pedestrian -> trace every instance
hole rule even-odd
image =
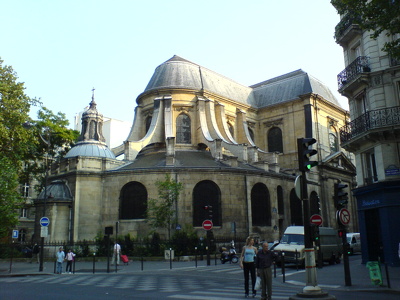
[[[261,299],[264,300],[272,300],[272,272],[271,267],[274,261],[276,255],[268,249],[268,243],[264,242],[262,245],[262,249],[259,250],[256,256],[256,264],[257,276],[260,276],[261,280],[261,288],[262,286]]]
[[[63,250],[63,247],[60,247],[58,252],[56,253],[57,263],[57,269],[56,273],[58,274],[62,274],[62,266],[63,262],[65,259],[65,254]]]
[[[32,262],[36,257],[37,263],[41,262],[40,261],[40,247],[36,242],[33,247],[32,254],[33,254],[31,260],[31,264]]]
[[[116,259],[117,263],[118,266],[120,263],[120,258],[121,246],[117,243],[119,242],[115,242],[113,254],[111,265],[114,265]]]
[[[244,277],[245,297],[248,298],[249,296],[249,275],[250,273],[252,284],[252,293],[253,299],[256,295],[255,284],[256,280],[255,265],[255,257],[257,253],[257,248],[254,247],[254,238],[250,237],[249,236],[246,240],[246,244],[243,248],[241,252],[240,261],[240,266],[243,270],[244,272]]]
[[[74,261],[75,255],[70,248],[69,250],[65,258],[66,258],[67,262],[66,271],[67,273],[69,268],[69,274],[73,273],[72,272],[72,264]]]

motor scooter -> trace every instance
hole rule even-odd
[[[231,245],[229,250],[228,252],[227,248],[223,247],[220,248],[221,255],[220,259],[222,264],[223,264],[229,261],[231,263],[237,263],[239,260],[239,258],[236,252],[236,251],[233,239],[231,242]]]

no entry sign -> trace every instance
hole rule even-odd
[[[213,228],[213,224],[211,220],[204,220],[202,224],[203,229],[207,230],[211,230]]]
[[[323,221],[321,216],[317,214],[315,214],[311,216],[310,219],[310,223],[315,225],[317,226],[321,226]]]

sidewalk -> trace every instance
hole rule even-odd
[[[346,291],[379,291],[400,294],[400,267],[388,267],[388,271],[390,287],[389,289],[385,267],[382,263],[381,268],[382,278],[383,284],[380,286],[374,285],[371,281],[368,269],[365,264],[361,264],[361,256],[355,256],[351,258],[350,265],[350,272],[351,286],[346,286],[344,268],[343,262],[335,265],[325,265],[322,269],[317,268],[317,284],[323,290],[327,291],[336,289],[340,289]],[[296,268],[291,267],[286,270],[285,283],[283,283],[283,277],[281,274],[281,269],[277,267],[277,276],[274,280],[274,284],[288,284],[297,285],[300,287],[305,287],[305,273],[304,269],[299,269],[299,271],[292,273]],[[290,270],[292,274],[288,274]]]

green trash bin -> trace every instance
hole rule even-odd
[[[369,270],[369,273],[371,281],[374,285],[382,285],[382,277],[380,267],[380,265],[378,261],[371,261],[367,262],[366,266]]]

